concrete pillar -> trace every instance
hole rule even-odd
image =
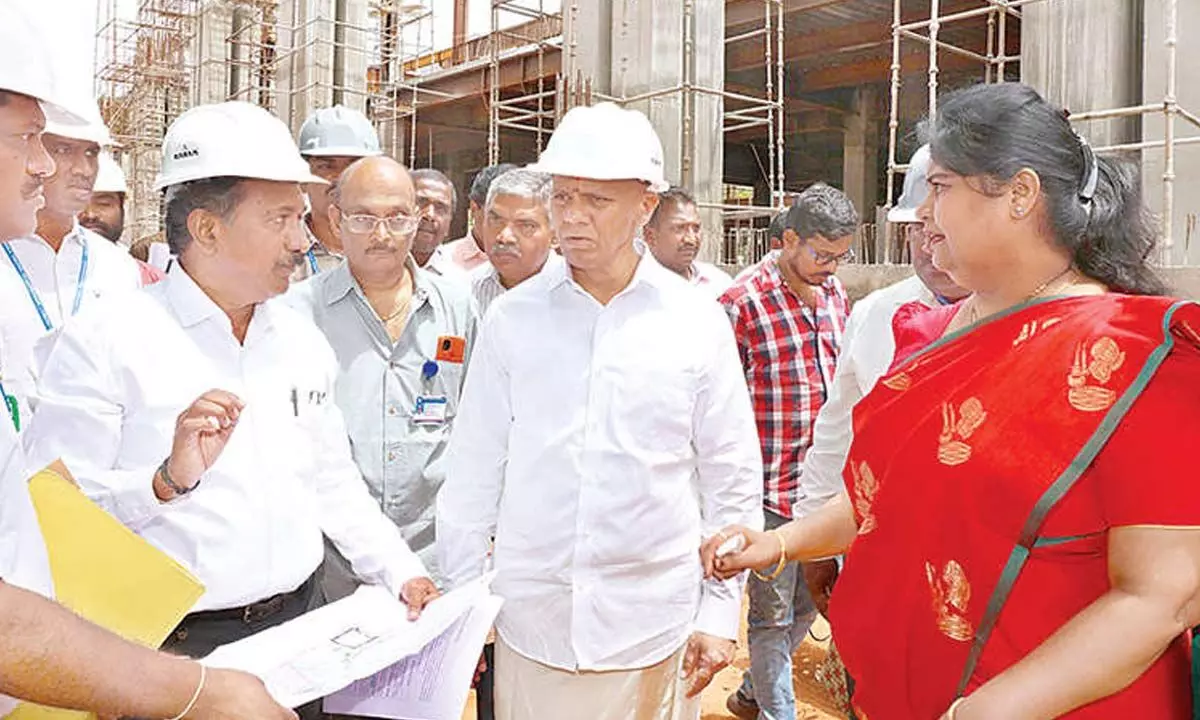
[[[563,75],[571,90],[582,91],[581,85],[588,84],[594,92],[604,95],[612,95],[613,4],[622,0],[572,0],[563,4]]]
[[[1171,247],[1165,259],[1175,263],[1192,265],[1200,263],[1200,203],[1200,145],[1177,145],[1174,150],[1173,211],[1171,215]],[[1200,85],[1197,81],[1196,58],[1200,51],[1200,4],[1190,0],[1174,0],[1177,10],[1177,79],[1175,92],[1179,106],[1196,115],[1200,114]],[[1166,12],[1170,0],[1145,0],[1144,103],[1151,104],[1164,102],[1167,92]],[[1158,148],[1143,152],[1143,178],[1147,200],[1152,208],[1162,214],[1165,210],[1165,150]],[[1143,123],[1145,140],[1162,141],[1165,137],[1165,122],[1163,112],[1146,116]],[[1175,138],[1200,136],[1200,129],[1182,117],[1175,119]]]
[[[1057,0],[1052,2],[1035,3],[1022,7],[1021,38],[1021,80],[1039,90],[1047,99],[1075,112],[1134,106],[1142,103],[1142,0],[1089,0],[1085,3]],[[1139,140],[1141,120],[1135,117],[1080,123],[1080,131],[1095,147]]]
[[[612,28],[612,93],[625,99],[657,91],[670,91],[653,98],[626,104],[647,114],[663,142],[667,181],[688,188],[700,203],[721,203],[723,196],[723,163],[722,98],[695,88],[722,89],[724,78],[724,0],[658,0],[651,2],[618,1],[613,3]],[[705,237],[700,256],[707,260],[718,258],[724,226],[719,210],[701,209]]]
[[[880,147],[878,92],[874,86],[863,86],[855,90],[852,113],[845,117],[843,156],[843,190],[849,196],[865,223],[874,222],[875,208],[879,201],[879,187],[878,166]]]

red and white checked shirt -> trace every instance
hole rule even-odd
[[[800,474],[805,455],[812,442],[812,427],[832,385],[850,304],[841,282],[832,276],[816,290],[816,310],[810,309],[786,284],[774,259],[764,262],[756,271],[735,283],[720,299],[731,319],[752,400],[762,450],[764,474],[764,507],[777,514],[792,519],[794,506],[801,498]]]

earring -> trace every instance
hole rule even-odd
[[[1017,217],[1023,217],[1025,213],[1025,207],[1015,207],[1014,211]]]

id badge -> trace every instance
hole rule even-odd
[[[422,395],[417,397],[414,409],[413,422],[420,424],[440,424],[445,422],[447,409],[447,398],[443,396],[432,396]]]

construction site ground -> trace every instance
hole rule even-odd
[[[813,638],[827,639],[829,635],[829,625],[820,617],[813,627],[810,635],[794,655],[793,682],[797,699],[797,720],[843,720],[845,716],[838,712],[824,690],[814,681],[813,672],[826,655],[828,642],[817,642]],[[725,709],[726,697],[737,688],[741,681],[742,673],[749,665],[744,621],[735,662],[719,674],[704,693],[701,720],[728,720],[734,716]],[[473,693],[463,714],[463,720],[475,720],[476,716]]]

